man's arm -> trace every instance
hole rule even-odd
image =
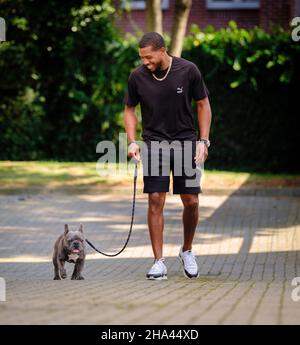
[[[135,107],[127,106],[126,104],[124,111],[124,124],[127,135],[128,141],[129,143],[133,141],[135,141],[136,130],[137,124],[137,117],[135,111]]]
[[[209,135],[212,115],[211,113],[211,109],[208,97],[207,97],[196,102],[198,119],[199,130],[200,132],[200,138],[198,139],[205,139],[209,140]],[[199,142],[197,146],[196,152],[195,161],[197,165],[200,164],[204,163],[208,156],[208,149],[206,145],[202,142]]]
[[[124,111],[124,124],[127,135],[128,141],[130,144],[128,149],[128,153],[129,157],[134,157],[138,160],[140,159],[139,148],[139,146],[133,141],[135,141],[137,122],[137,117],[135,111],[135,107],[133,106],[127,106],[126,104]]]
[[[209,139],[209,136],[211,121],[212,116],[211,109],[208,97],[205,98],[196,102],[197,107],[198,121],[199,128],[200,132],[200,139]]]

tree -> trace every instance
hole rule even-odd
[[[187,24],[188,19],[192,3],[192,0],[176,0],[171,34],[171,39],[170,54],[176,56],[180,56],[182,51],[183,43],[185,35]]]
[[[176,0],[175,4],[173,21],[171,33],[171,40],[170,53],[175,56],[179,56],[181,55],[188,19],[192,3],[192,0]],[[161,0],[146,0],[146,29],[148,32],[153,31],[163,34],[162,15],[161,4]]]
[[[157,32],[161,34],[163,33],[162,22],[162,13],[160,0],[146,0],[146,28],[148,32],[153,32],[153,31]]]
[[[1,16],[9,19],[9,24],[7,41],[0,44],[0,159],[18,160],[31,159],[59,159],[81,161],[95,159],[95,148],[98,142],[103,139],[118,140],[118,133],[123,127],[121,120],[125,85],[130,69],[137,56],[122,41],[110,19],[116,10],[110,5],[111,0],[72,0],[68,1],[50,0],[43,2],[36,0],[20,0],[16,1],[0,0]]]

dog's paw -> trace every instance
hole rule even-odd
[[[72,276],[71,280],[84,280],[84,277],[80,276]]]
[[[67,278],[67,274],[65,270],[62,270],[60,273],[61,280],[62,279],[66,279]]]
[[[62,279],[58,276],[56,276],[52,279],[55,280],[60,280]]]

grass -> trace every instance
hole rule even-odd
[[[131,186],[133,175],[133,166],[124,164],[112,164],[108,170],[100,169],[101,174],[99,175],[96,170],[96,163],[86,162],[66,162],[44,161],[0,161],[0,189],[37,188],[69,188],[84,187],[88,188],[115,187]],[[300,186],[300,175],[270,174],[209,170],[205,170],[205,173],[203,182],[206,189],[252,187],[273,187]],[[140,164],[138,178],[138,185],[142,187],[142,171]],[[113,173],[119,171],[119,174]]]
[[[130,175],[125,173],[115,176],[112,173],[114,168],[119,168],[116,164],[110,171],[107,171],[107,176],[98,176],[96,169],[96,163],[68,162],[29,161],[25,162],[9,161],[0,161],[0,183],[1,187],[10,188],[41,187],[50,188],[73,187],[88,187],[105,185],[110,186],[126,184],[130,182]]]

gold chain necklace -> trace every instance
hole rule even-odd
[[[162,80],[166,79],[167,76],[171,68],[172,64],[172,57],[170,57],[170,63],[167,71],[164,77],[160,78],[156,77],[153,73],[151,73],[154,78],[159,81],[164,81]]]

